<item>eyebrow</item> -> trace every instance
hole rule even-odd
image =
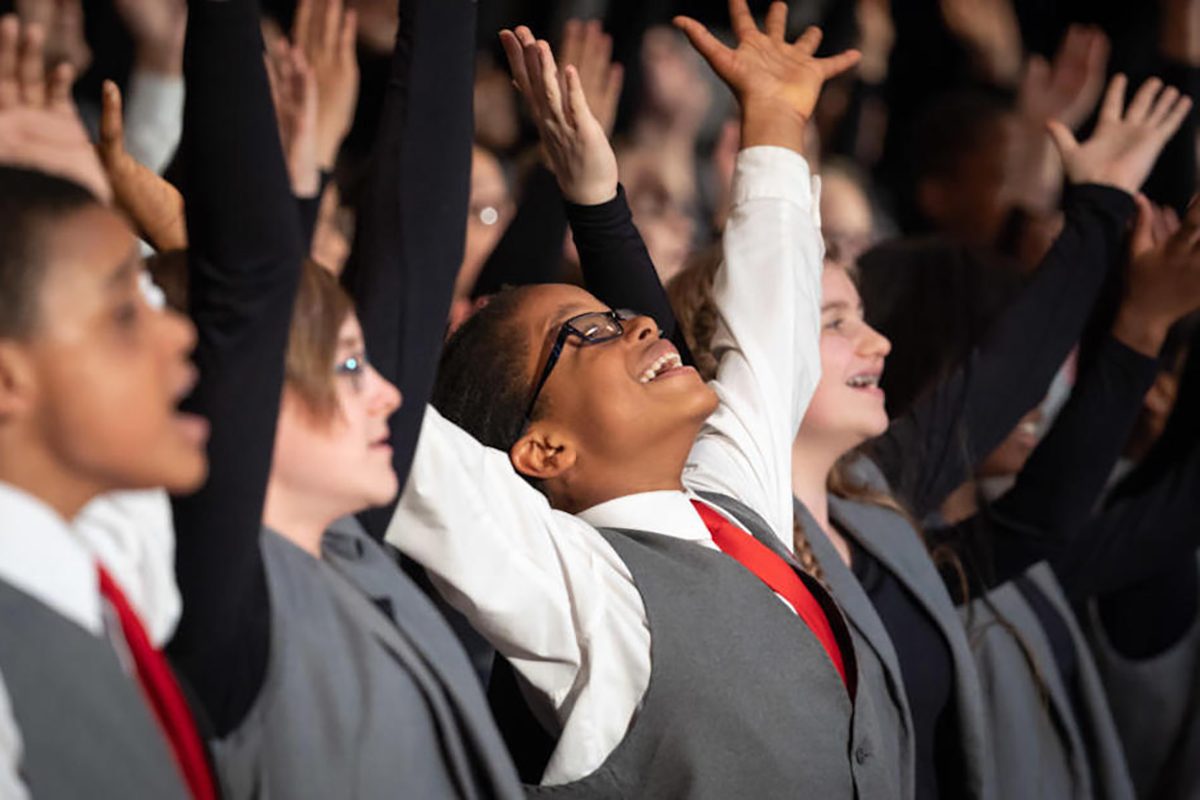
[[[364,347],[365,343],[362,337],[356,336],[340,337],[337,343],[337,349],[360,349]]]
[[[821,310],[822,314],[829,311],[842,311],[851,310],[851,305],[845,301],[839,300],[835,301],[831,301],[822,305]],[[861,302],[853,309],[857,311],[863,311],[863,306]]]

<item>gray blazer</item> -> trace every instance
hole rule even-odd
[[[1131,777],[1138,797],[1148,800],[1200,800],[1200,619],[1196,620],[1185,636],[1167,651],[1148,659],[1130,660],[1119,653],[1107,639],[1094,601],[1088,605],[1085,626],[1124,749]]]
[[[523,796],[514,769],[488,711],[482,691],[463,651],[435,609],[394,563],[386,551],[354,525],[325,533],[322,559],[314,558],[277,534],[264,529],[261,540],[271,602],[271,653],[263,686],[243,724],[213,746],[233,796],[293,800],[353,797],[362,800],[402,797],[517,798]]]
[[[996,794],[996,778],[979,677],[969,643],[952,600],[925,547],[908,521],[891,509],[831,496],[829,514],[853,540],[880,561],[916,598],[935,623],[950,648],[955,678],[955,699],[969,798],[1009,797]],[[915,750],[913,725],[896,652],[883,624],[862,587],[803,505],[797,501],[796,511],[834,595],[850,621],[852,629],[867,643],[860,660],[874,662],[868,669],[880,677],[859,687],[859,691],[872,693],[883,720],[896,732],[891,755],[900,769],[907,797],[915,792]],[[855,465],[855,476],[872,489],[890,492],[886,479],[874,464],[863,457]]]
[[[1006,583],[961,609],[970,634],[983,685],[988,720],[994,745],[1000,797],[1034,800],[1132,799],[1134,794],[1120,743],[1098,673],[1080,629],[1050,567],[1042,562],[1026,572],[1067,623],[1076,652],[1078,710],[1071,704],[1071,688],[1065,684],[1038,616],[1014,583]]]

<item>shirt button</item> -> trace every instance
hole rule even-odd
[[[864,746],[860,746],[855,749],[854,755],[855,761],[860,765],[864,764],[870,755],[867,749]]]

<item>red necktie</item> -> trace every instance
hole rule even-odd
[[[737,561],[788,602],[821,643],[843,682],[848,688],[842,654],[827,616],[818,602],[790,565],[751,535],[700,501],[691,500],[720,550]]]
[[[161,652],[152,645],[137,615],[102,565],[99,569],[100,592],[116,613],[129,651],[134,660],[139,682],[162,728],[166,734],[174,755],[192,796],[197,800],[214,800],[217,796],[214,782],[193,717],[175,677]]]

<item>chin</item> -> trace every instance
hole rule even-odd
[[[208,474],[208,463],[207,458],[203,451],[193,450],[189,448],[188,452],[169,459],[172,467],[162,479],[151,483],[154,486],[161,486],[173,495],[188,495],[200,489],[206,481]]]

